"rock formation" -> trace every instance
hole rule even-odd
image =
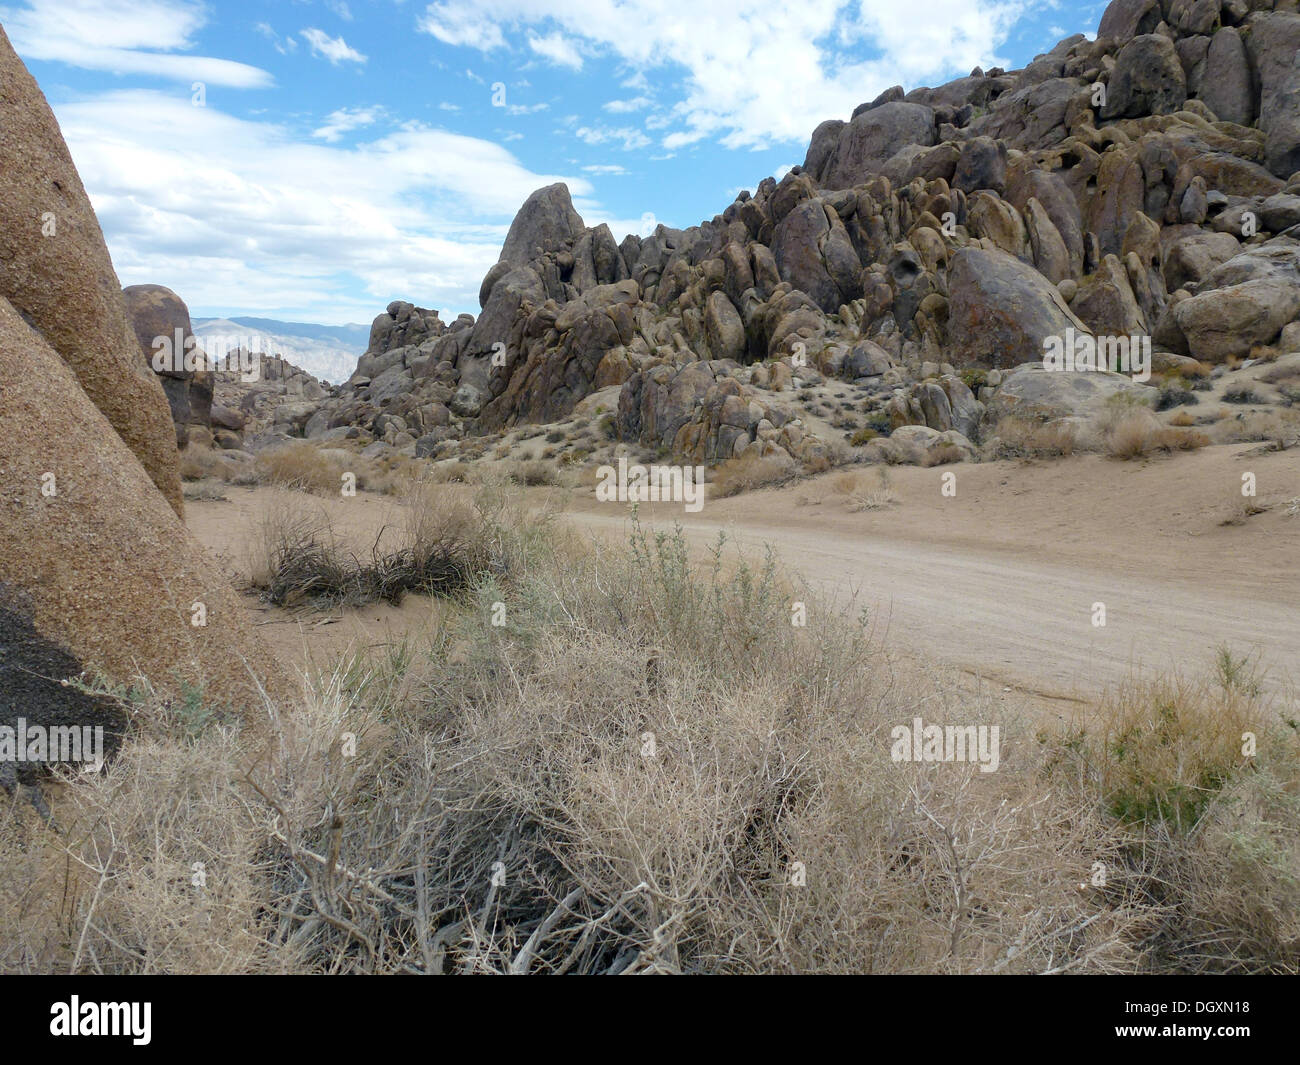
[[[1300,14],[1291,0],[1113,0],[1093,41],[1075,34],[1017,71],[981,70],[937,88],[891,88],[844,118],[829,118],[813,131],[803,165],[740,196],[720,214],[697,226],[616,240],[606,226],[586,227],[562,184],[540,189],[526,200],[480,290],[481,315],[445,325],[435,313],[399,301],[378,317],[356,375],[303,422],[308,436],[355,425],[408,454],[437,455],[457,439],[564,417],[594,391],[619,385],[617,429],[621,439],[694,461],[779,451],[792,461],[816,462],[825,444],[811,439],[802,414],[771,393],[837,376],[866,389],[882,422],[978,434],[998,386],[978,382],[977,396],[957,376],[1041,361],[1046,340],[1064,333],[1153,337],[1156,352],[1219,364],[1275,342],[1300,315]],[[1031,381],[1039,410],[1089,403],[1095,389],[1012,374],[1017,391]]]
[[[48,105],[0,31],[0,389],[0,434],[6,445],[0,468],[0,676],[0,695],[22,701],[5,708],[35,722],[65,723],[70,710],[63,674],[19,681],[10,674],[25,662],[57,663],[60,672],[94,671],[120,686],[143,675],[161,692],[201,691],[207,705],[253,716],[261,712],[260,685],[281,696],[285,685],[248,628],[246,615],[228,581],[177,517],[181,509],[177,432],[164,391],[136,337],[95,216]],[[158,323],[189,325],[183,305],[164,289],[131,294],[138,321],[147,332]]]

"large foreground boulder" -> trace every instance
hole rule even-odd
[[[176,436],[164,390],[143,356],[126,317],[124,300],[97,220],[56,121],[42,93],[0,29],[0,295],[41,334],[72,371],[89,401],[103,414],[178,514],[182,508]],[[32,366],[16,368],[6,382],[29,382],[38,372]]]
[[[248,627],[248,617],[225,577],[173,512],[130,450],[86,395],[70,368],[5,298],[0,298],[0,380],[24,382],[21,388],[0,388],[0,434],[5,439],[3,517],[0,521],[0,586],[9,614],[29,618],[34,631],[51,645],[63,648],[85,669],[98,671],[121,685],[142,674],[163,692],[201,691],[207,705],[228,707],[249,717],[261,713],[260,682],[274,695],[285,694],[279,674]]]

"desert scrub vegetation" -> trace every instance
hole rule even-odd
[[[1297,871],[1295,735],[1244,682],[1184,689],[1134,686],[1105,717],[1080,729],[1042,733],[961,676],[897,660],[880,647],[871,616],[800,585],[771,553],[750,563],[721,539],[701,558],[678,531],[634,526],[624,546],[601,554],[497,488],[474,502],[471,535],[493,547],[506,564],[475,576],[427,636],[357,655],[309,681],[300,704],[262,706],[258,728],[148,697],[120,754],[102,773],[62,781],[54,806],[60,834],[14,812],[0,824],[0,970],[22,972],[364,972],[471,973],[1295,971]],[[1000,726],[1001,768],[984,774],[973,764],[892,762],[891,731],[922,713],[927,722]],[[1218,745],[1245,721],[1260,737],[1257,755],[1245,761]],[[1205,790],[1187,806],[1181,786]],[[807,624],[790,624],[797,603]]]
[[[710,489],[710,495],[720,498],[737,495],[754,489],[781,484],[793,480],[796,475],[795,464],[787,457],[779,459],[776,455],[761,458],[750,452],[727,460],[717,467]]]
[[[259,550],[252,569],[252,589],[274,606],[323,605],[337,607],[355,607],[381,600],[396,604],[409,592],[445,596],[462,592],[479,576],[508,564],[495,548],[490,525],[468,500],[439,498],[433,483],[417,483],[402,500],[403,520],[397,528],[384,527],[364,558],[342,542],[324,510],[288,492],[273,500],[259,526]]]

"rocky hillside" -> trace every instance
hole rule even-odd
[[[1069,37],[1019,71],[981,70],[937,88],[890,89],[844,118],[829,118],[813,131],[804,162],[779,181],[769,178],[701,225],[616,240],[607,226],[586,227],[562,184],[540,189],[526,200],[480,290],[481,315],[444,323],[435,311],[396,301],[377,319],[352,379],[300,421],[307,437],[351,426],[410,454],[454,454],[460,440],[568,417],[585,396],[609,388],[617,439],[686,461],[715,462],[744,454],[815,466],[826,458],[829,428],[814,416],[830,384],[854,416],[834,415],[834,429],[869,428],[855,440],[907,426],[922,444],[948,443],[968,454],[1009,411],[1059,418],[1119,391],[1154,406],[1159,392],[1114,375],[1047,374],[1040,367],[1046,339],[1067,334],[1152,338],[1157,385],[1210,367],[1232,366],[1273,343],[1295,349],[1300,303],[1300,18],[1293,0],[1114,0],[1093,39]]]

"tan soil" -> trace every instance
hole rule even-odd
[[[1211,668],[1217,646],[1255,655],[1267,670],[1264,686],[1287,702],[1297,702],[1292,684],[1300,654],[1300,515],[1287,512],[1300,495],[1300,450],[1262,453],[1259,445],[1230,445],[1128,463],[1090,455],[1039,463],[1002,462],[888,470],[894,502],[880,510],[853,512],[837,484],[855,474],[867,490],[878,488],[876,467],[852,467],[786,486],[708,502],[699,514],[687,514],[680,504],[642,504],[639,515],[647,525],[680,523],[701,549],[723,529],[753,554],[770,541],[788,565],[844,603],[867,606],[890,647],[966,670],[1042,701],[1086,702],[1137,671],[1203,673]],[[309,651],[318,662],[348,647],[372,646],[430,623],[440,607],[421,597],[409,597],[399,610],[383,605],[337,615],[325,626],[319,613],[295,618],[265,609],[263,635],[286,660],[301,664]],[[194,502],[188,507],[191,528],[239,570],[238,551],[273,495],[267,489],[230,488],[231,502]],[[392,500],[364,496],[321,502],[363,549],[398,510]],[[598,538],[618,539],[629,526],[629,506],[598,502],[589,488],[568,492],[571,520]],[[1254,472],[1264,512],[1222,525],[1240,510],[1242,473]],[[1106,626],[1091,623],[1095,602],[1106,604]],[[942,477],[956,474],[956,496],[941,494]],[[556,489],[529,489],[539,501]]]

